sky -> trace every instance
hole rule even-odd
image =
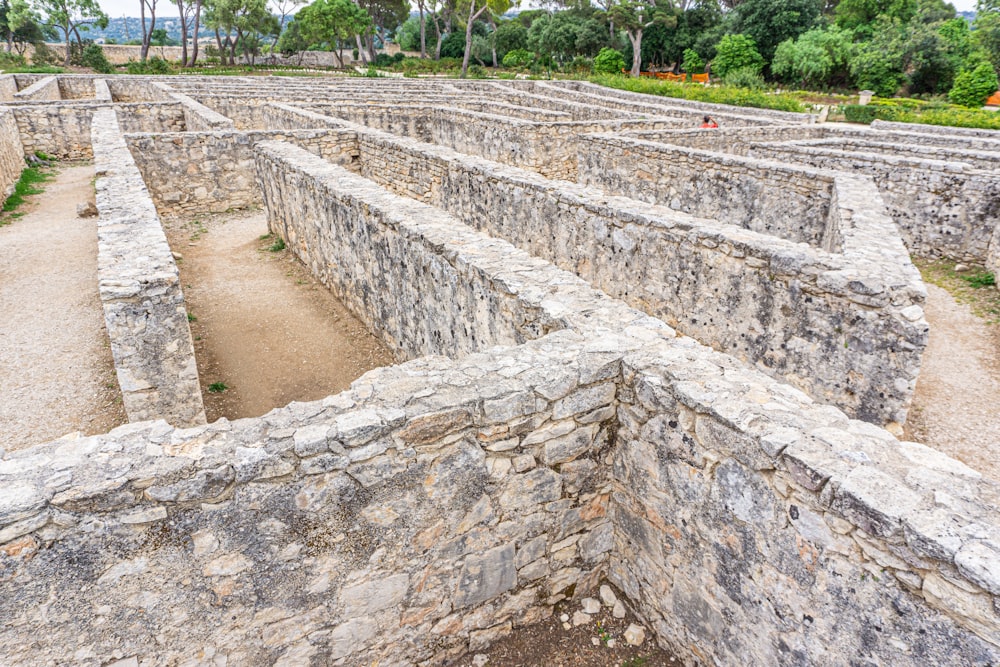
[[[106,13],[111,17],[119,18],[123,16],[139,17],[139,0],[99,0],[99,4]],[[166,0],[158,0],[158,14],[165,16],[177,16],[176,5]],[[970,11],[974,9],[976,0],[950,0],[958,11]]]

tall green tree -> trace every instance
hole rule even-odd
[[[652,26],[658,24],[669,27],[677,27],[677,9],[671,0],[623,0],[612,6],[608,12],[609,19],[624,32],[628,38],[633,50],[632,65],[630,74],[634,77],[639,76],[642,62],[642,42],[644,32]]]
[[[340,52],[343,42],[354,39],[368,29],[371,24],[371,19],[363,9],[349,0],[316,0],[295,14],[295,22],[299,24],[299,32],[303,41],[310,45],[324,47],[334,52],[341,66],[345,66]]]
[[[82,49],[82,40],[81,31],[86,31],[91,24],[101,28],[107,27],[109,20],[96,0],[36,0],[36,7],[43,16],[43,21],[61,32],[65,42],[65,52],[64,65],[69,67],[71,54],[71,43],[74,37]]]
[[[802,34],[795,40],[789,39],[781,43],[776,50],[771,66],[772,75],[782,80],[806,86],[820,86],[844,83],[849,75],[848,67],[853,50],[852,31],[843,30],[834,25],[827,28],[816,28]]]
[[[12,52],[16,35],[31,23],[37,22],[37,18],[27,0],[0,0],[0,30],[6,43],[6,49],[8,53]]]
[[[737,18],[734,32],[747,35],[753,39],[759,52],[767,62],[771,60],[778,45],[788,39],[793,39],[817,25],[822,7],[822,0],[745,0],[735,10]]]

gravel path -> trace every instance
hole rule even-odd
[[[0,312],[4,313],[0,331],[0,448],[16,449],[54,439],[71,432],[102,433],[125,421],[97,288],[97,247],[96,218],[77,218],[76,206],[92,197],[93,167],[87,163],[61,167],[56,179],[44,184],[44,193],[34,197],[25,205],[25,215],[0,228]]]
[[[342,391],[369,369],[394,363],[392,356],[325,287],[317,282],[289,250],[268,251],[275,238],[260,238],[268,233],[264,211],[243,211],[226,214],[201,216],[197,219],[171,219],[163,221],[172,249],[183,258],[178,262],[194,340],[197,363],[208,420],[258,416],[294,401],[311,401]],[[209,386],[220,381],[228,387],[222,392],[207,391]]]
[[[927,283],[928,297],[924,312],[931,328],[929,344],[924,354],[917,386],[906,430],[906,437],[933,447],[965,463],[994,481],[1000,481],[1000,359],[1000,328],[988,325],[965,305],[957,303],[946,290]]]

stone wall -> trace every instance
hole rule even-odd
[[[15,101],[57,101],[62,99],[60,95],[59,79],[53,76],[48,76],[37,81],[15,93],[14,98]]]
[[[577,138],[588,133],[676,127],[677,122],[669,119],[560,122],[533,122],[500,116],[495,113],[481,113],[455,108],[425,107],[414,105],[403,108],[386,105],[355,105],[343,103],[307,105],[308,109],[337,118],[407,137],[448,147],[460,152],[535,171],[549,178],[575,180],[577,165]]]
[[[911,254],[922,257],[944,257],[960,261],[983,262],[1000,213],[1000,172],[989,172],[960,163],[884,154],[880,152],[843,151],[830,147],[793,144],[755,144],[748,150],[752,156],[788,163],[796,163],[869,175],[873,178]]]
[[[122,133],[171,133],[182,132],[186,130],[184,112],[180,104],[172,102],[134,102],[116,104],[115,108],[118,113],[118,120]]]
[[[360,173],[399,194],[443,208],[471,226],[512,243],[586,279],[589,283],[698,339],[752,363],[821,400],[837,405],[852,415],[881,424],[892,421],[903,423],[918,373],[920,356],[926,344],[927,324],[922,315],[923,287],[889,218],[869,211],[878,197],[872,186],[846,176],[833,176],[838,192],[830,219],[836,254],[622,198],[610,197],[592,188],[548,181],[529,172],[505,167],[441,148],[358,128]]]
[[[59,99],[66,100],[95,100],[95,81],[99,80],[92,76],[88,75],[86,76],[62,76],[58,78]]]
[[[116,103],[143,102],[157,102],[172,101],[170,94],[161,87],[156,85],[157,79],[150,77],[119,76],[106,80]]]
[[[0,582],[0,657],[11,667],[71,658],[85,667],[135,657],[141,663],[167,664],[194,658],[240,664],[302,665],[311,661],[353,664],[447,664],[469,650],[480,650],[516,627],[547,618],[555,601],[594,585],[613,543],[606,517],[609,487],[602,472],[615,389],[581,338],[566,332],[517,348],[471,357],[457,365],[435,356],[367,374],[345,394],[275,410],[265,416],[177,431],[156,421],[122,427],[107,435],[8,453],[0,466],[3,493],[0,517],[0,559],[9,575]]]
[[[16,119],[25,156],[40,151],[59,159],[72,159],[89,158],[92,154],[90,130],[91,118],[97,105],[77,104],[71,106],[38,104],[39,105],[19,105],[11,107]]]
[[[577,323],[585,308],[567,307],[570,303],[622,314],[612,318],[622,326],[639,315],[550,264],[544,263],[500,240],[473,230],[438,208],[390,193],[375,183],[292,144],[265,141],[256,147],[256,172],[268,214],[269,229],[285,241],[295,255],[364,322],[377,322],[372,331],[402,358],[431,354],[464,355],[498,345],[516,345]]]
[[[167,84],[154,82],[154,86],[164,91],[169,99],[179,104],[183,110],[185,126],[189,131],[196,132],[214,131],[236,129],[233,121],[205,106],[188,96],[171,90]]]
[[[163,215],[193,215],[261,205],[261,194],[254,181],[253,166],[253,146],[261,140],[288,140],[335,163],[349,165],[357,159],[357,138],[352,131],[300,130],[264,132],[194,132],[127,135],[126,141],[141,172],[158,211]]]
[[[847,420],[832,409],[806,404],[777,385],[767,385],[723,360],[692,351],[685,362],[673,354],[625,355],[619,401],[610,515],[617,534],[609,575],[655,629],[662,641],[694,664],[813,665],[990,665],[1000,660],[1000,550],[996,484],[982,481],[979,473],[918,443],[896,441],[878,428]]]
[[[95,101],[106,103],[113,103],[113,98],[110,89],[105,79],[93,79],[94,97]]]
[[[17,82],[14,75],[4,74],[0,76],[0,101],[13,101],[18,90]]]
[[[912,123],[904,123],[876,120],[871,123],[870,127],[874,130],[889,132],[901,132],[928,135],[937,135],[937,141],[959,137],[963,137],[970,141],[979,140],[982,146],[993,146],[1000,141],[1000,131],[983,129],[954,127]]]
[[[829,218],[833,179],[831,174],[775,162],[767,162],[608,135],[583,137],[579,141],[579,183],[599,188],[608,194],[621,195],[778,237],[822,247]]]
[[[13,111],[5,107],[0,107],[0,201],[4,201],[13,191],[25,166],[23,149],[21,145],[19,132]]]
[[[130,422],[161,418],[180,427],[203,424],[205,419],[192,341],[178,272],[154,207],[137,168],[120,133],[113,108],[103,108],[94,113],[93,136],[98,212],[98,278],[106,325],[125,408]]]

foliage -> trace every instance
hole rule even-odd
[[[993,94],[998,88],[998,81],[996,72],[991,63],[983,62],[971,70],[964,70],[958,74],[953,87],[948,96],[952,103],[967,107],[979,107],[983,105],[989,96]]]
[[[35,0],[35,6],[45,18],[45,22],[59,29],[66,44],[64,64],[68,66],[70,59],[70,45],[75,37],[78,44],[82,41],[80,31],[85,30],[88,25],[92,24],[102,28],[107,27],[109,19],[96,0]]]
[[[747,68],[761,72],[765,61],[757,50],[754,40],[745,34],[725,35],[717,46],[717,54],[712,63],[712,72],[718,76],[725,77],[727,73],[733,70]]]
[[[847,121],[869,123],[875,119],[887,121],[947,126],[1000,130],[1000,115],[995,112],[952,105],[897,98],[897,99],[877,99],[867,106],[849,105],[843,107]]]
[[[534,54],[524,49],[516,49],[508,52],[502,59],[502,65],[507,68],[511,68],[518,69],[526,67],[534,60]]]
[[[24,169],[12,192],[3,203],[2,210],[4,214],[15,214],[9,217],[17,217],[16,210],[25,202],[25,197],[42,193],[41,184],[51,179],[53,175],[44,169],[45,164],[30,166]],[[0,226],[8,223],[0,220]]]
[[[985,53],[996,69],[1000,69],[1000,11],[988,11],[978,13],[975,22],[975,29],[972,34],[973,45]]]
[[[723,78],[723,82],[728,86],[743,88],[754,90],[763,90],[765,87],[764,77],[756,67],[742,67],[727,72]]]
[[[336,51],[339,60],[339,44],[365,32],[372,24],[371,18],[366,11],[349,0],[317,0],[295,14],[294,22],[300,24],[297,28],[301,42],[324,47]]]
[[[126,67],[127,74],[138,74],[142,75],[159,74],[170,74],[172,71],[170,64],[165,60],[157,56],[151,56],[145,62],[130,60]]]
[[[595,83],[613,88],[622,89],[635,92],[721,104],[797,112],[804,112],[805,108],[794,95],[769,93],[764,91],[726,86],[702,86],[645,78],[633,78],[610,75],[596,75],[589,80]]]
[[[516,21],[504,21],[499,24],[493,34],[493,39],[494,45],[498,53],[498,57],[502,58],[509,52],[520,49],[525,49],[528,45],[528,30],[520,22]]]
[[[96,44],[88,44],[83,50],[81,60],[82,66],[90,68],[99,73],[111,73],[115,72],[114,66],[108,61],[101,46]]]
[[[682,71],[689,74],[700,73],[704,72],[705,64],[704,60],[700,57],[698,53],[692,49],[689,48],[684,50],[683,55],[683,61],[681,65]]]
[[[619,74],[626,66],[626,62],[622,53],[615,49],[604,47],[594,59],[593,64],[593,70],[595,74]]]
[[[822,9],[822,0],[745,0],[736,7],[736,22],[735,31],[750,37],[754,41],[757,50],[766,61],[770,61],[778,45],[788,39],[794,39],[803,33],[814,27]]]
[[[854,104],[844,106],[844,114],[847,122],[869,124],[878,117],[878,108],[873,105],[860,105]]]
[[[642,41],[645,31],[655,26],[670,29],[675,28],[678,22],[676,10],[671,0],[624,0],[613,5],[608,12],[609,19],[613,21],[615,25],[623,29],[632,47],[632,63],[631,72],[633,76],[638,76],[641,66]]]
[[[968,283],[971,287],[976,289],[986,287],[991,287],[996,285],[996,279],[994,274],[990,272],[979,272],[969,276],[962,276],[962,279]]]
[[[818,28],[805,32],[795,40],[789,39],[778,46],[771,64],[771,70],[774,76],[781,80],[806,86],[820,86],[844,82],[848,75],[848,64],[853,50],[852,37],[850,32],[832,26],[826,29]]]
[[[457,30],[448,34],[443,41],[441,47],[441,54],[442,58],[455,58],[460,59],[464,57],[465,49],[465,35]]]
[[[4,51],[0,51],[0,69],[4,70],[8,70],[12,68],[18,68],[23,67],[27,64],[24,56],[16,53],[9,53]]]

